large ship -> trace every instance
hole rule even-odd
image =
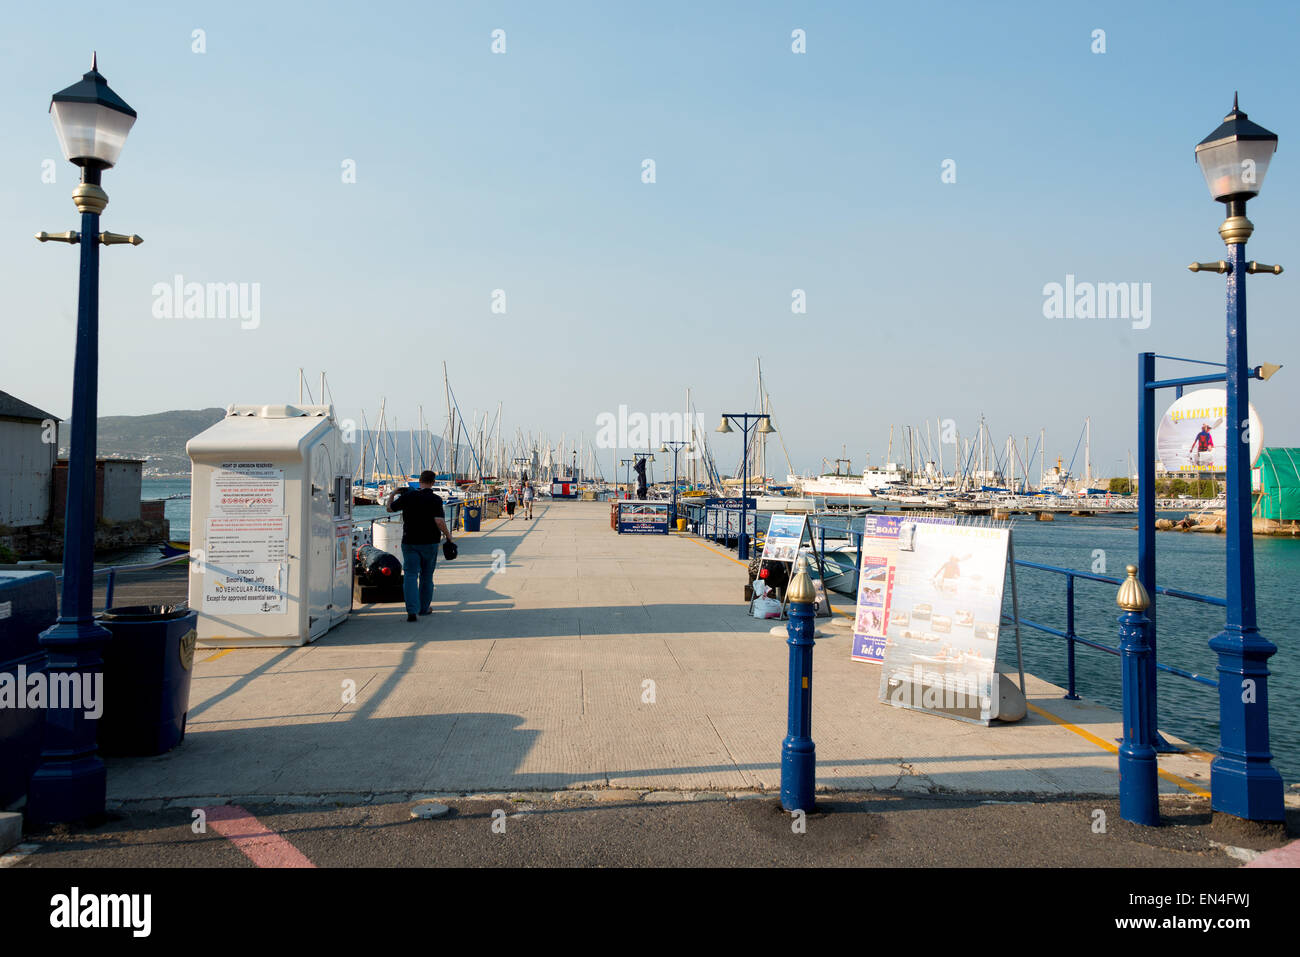
[[[867,467],[860,475],[852,474],[828,473],[815,477],[801,478],[789,475],[789,481],[798,487],[802,495],[838,499],[874,498],[897,490],[906,485],[907,477],[896,463],[888,463],[883,467]]]

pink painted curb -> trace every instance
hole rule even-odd
[[[1243,866],[1247,867],[1272,868],[1300,868],[1300,840],[1296,840],[1280,848],[1262,853],[1252,861]]]
[[[215,831],[229,840],[259,868],[315,868],[314,864],[285,838],[266,827],[242,807],[233,805],[224,805],[204,808],[206,819]]]

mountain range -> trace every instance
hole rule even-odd
[[[184,447],[189,440],[225,417],[226,409],[213,407],[199,410],[175,410],[136,416],[106,416],[98,418],[97,451],[99,457],[144,459],[144,475],[189,475],[191,465]],[[357,467],[364,448],[366,476],[376,472],[419,471],[436,463],[440,471],[450,465],[439,455],[443,442],[440,436],[420,433],[403,430],[381,438],[376,431],[358,432],[355,437],[352,466]],[[72,422],[64,421],[59,427],[60,457],[68,456]],[[458,471],[474,470],[472,453],[462,444],[457,459]],[[427,443],[429,454],[423,452]]]

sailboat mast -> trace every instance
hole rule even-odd
[[[1085,489],[1090,487],[1093,483],[1090,452],[1090,416],[1085,419],[1086,438],[1085,441]]]

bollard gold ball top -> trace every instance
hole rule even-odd
[[[811,579],[807,571],[807,558],[801,554],[797,559],[794,572],[787,590],[786,597],[789,602],[798,602],[811,604],[816,602],[817,596]]]
[[[1126,566],[1127,577],[1121,585],[1117,595],[1117,603],[1121,609],[1127,612],[1141,612],[1150,607],[1150,600],[1148,594],[1137,577],[1137,566],[1131,564]]]

